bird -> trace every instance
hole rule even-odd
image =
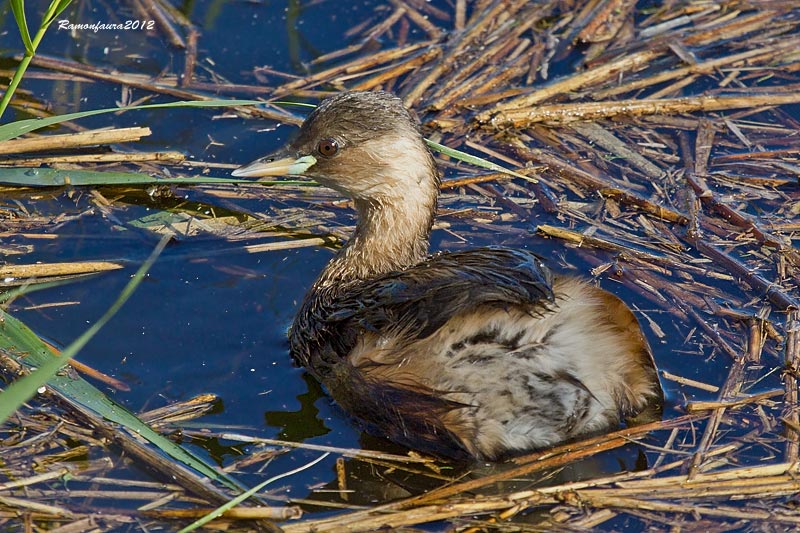
[[[664,397],[651,350],[635,315],[619,298],[580,277],[553,272],[539,255],[526,250],[494,246],[429,254],[429,239],[436,211],[441,177],[415,116],[396,95],[381,91],[352,91],[330,96],[311,112],[292,141],[277,151],[234,170],[235,177],[305,176],[350,198],[358,216],[353,234],[326,265],[301,302],[288,333],[290,356],[322,384],[334,401],[366,431],[417,451],[455,460],[496,461],[619,428],[660,419]]]

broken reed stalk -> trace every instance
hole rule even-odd
[[[477,123],[487,123],[491,121],[493,115],[503,115],[509,112],[530,108],[553,97],[574,92],[584,87],[612,78],[622,72],[635,71],[648,64],[661,54],[661,50],[653,49],[625,55],[614,61],[574,75],[550,84],[529,94],[521,96],[499,104],[489,111],[479,113],[476,117]]]
[[[9,159],[0,159],[0,165],[11,165],[16,166],[20,165],[31,166],[66,164],[89,163],[99,164],[110,163],[161,163],[167,165],[176,165],[185,162],[185,154],[178,152],[129,152],[127,153],[110,153],[40,157],[33,157]]]
[[[299,519],[303,514],[300,506],[272,507],[256,506],[258,507],[236,507],[224,512],[215,522],[219,520],[269,520],[282,521]],[[181,520],[202,518],[216,509],[196,507],[191,509],[181,509],[147,510],[142,512],[142,516],[164,520]]]
[[[695,75],[702,74],[706,75],[714,73],[718,69],[729,65],[735,67],[740,62],[745,69],[749,63],[758,62],[767,63],[780,54],[790,52],[797,49],[800,44],[800,39],[792,38],[777,42],[773,45],[745,51],[727,56],[717,57],[705,61],[694,63],[682,68],[671,69],[649,76],[638,79],[627,81],[615,87],[597,91],[592,95],[599,100],[628,93],[675,79],[682,79]]]
[[[537,123],[545,122],[551,124],[608,119],[623,115],[630,117],[653,115],[670,115],[695,112],[709,112],[735,109],[763,107],[800,103],[800,92],[793,93],[745,96],[706,96],[660,99],[635,99],[618,101],[584,102],[569,104],[540,105],[522,108],[505,108],[492,114],[484,113],[476,115],[475,119],[481,127],[502,130],[510,128],[521,129]]]
[[[798,405],[800,401],[798,394],[798,375],[800,371],[800,311],[794,310],[788,314],[786,322],[786,334],[784,352],[784,361],[785,367],[783,378],[785,390],[785,404],[783,416],[784,422],[787,427],[787,440],[784,453],[784,459],[789,462],[797,462],[800,449],[800,414]]]
[[[451,73],[458,63],[454,59],[465,53],[475,38],[484,32],[503,13],[512,14],[517,12],[525,4],[524,0],[515,0],[511,2],[499,2],[483,11],[475,11],[473,18],[465,31],[456,36],[454,42],[450,43],[446,52],[421,78],[412,81],[403,98],[405,104],[410,107],[414,107],[421,97],[432,87],[439,84],[446,75]]]
[[[585,187],[599,191],[605,196],[618,199],[623,203],[640,209],[661,219],[682,224],[688,221],[685,215],[665,206],[654,203],[648,199],[643,197],[637,193],[625,189],[611,182],[604,176],[590,173],[562,159],[548,151],[536,149],[531,150],[518,145],[513,145],[509,147],[522,159],[546,165],[552,172],[569,177]]]
[[[691,402],[687,404],[686,408],[688,412],[692,413],[723,408],[728,409],[741,406],[746,405],[785,394],[785,390],[774,390],[728,401],[709,401]]]
[[[433,502],[459,494],[467,493],[493,484],[553,468],[557,468],[595,454],[613,449],[630,442],[635,438],[657,430],[678,427],[695,418],[689,415],[668,420],[655,422],[621,430],[597,437],[559,446],[543,451],[519,457],[513,460],[518,466],[493,475],[458,483],[434,490],[401,503],[401,507],[405,508],[420,504]]]
[[[70,416],[83,427],[88,428],[115,443],[131,457],[145,465],[166,476],[189,492],[201,496],[208,501],[223,503],[228,501],[228,496],[187,468],[169,459],[137,439],[130,436],[115,425],[103,419],[91,410],[74,399],[65,397],[56,397],[60,404],[66,408]],[[12,358],[0,353],[4,368],[16,368],[21,373],[23,367]]]
[[[417,464],[430,464],[434,461],[430,458],[406,456],[376,451],[369,450],[319,445],[307,443],[247,436],[248,435],[238,434],[227,432],[214,434],[217,438],[239,442],[305,449],[310,450],[335,453],[345,457],[351,457],[357,459],[371,459],[402,463]],[[203,433],[199,432],[195,435],[201,437]]]
[[[800,304],[797,299],[787,293],[776,284],[767,280],[762,276],[754,272],[744,264],[701,239],[693,239],[692,241],[699,252],[710,258],[716,263],[725,267],[733,276],[736,281],[743,281],[754,290],[758,291],[781,310],[793,310],[800,309]]]
[[[180,81],[180,86],[184,88],[190,87],[195,77],[195,70],[197,63],[197,47],[199,36],[199,31],[193,28],[190,28],[186,43],[186,50],[183,74]]]
[[[690,463],[688,476],[691,480],[698,475],[703,464],[706,459],[713,442],[717,437],[717,432],[722,421],[722,417],[726,410],[725,402],[728,398],[732,398],[741,390],[746,359],[743,354],[735,359],[729,371],[728,376],[721,389],[719,395],[719,406],[713,409],[704,431]]]
[[[294,80],[279,86],[273,92],[274,96],[279,97],[289,94],[302,87],[306,89],[324,83],[332,77],[344,74],[362,73],[379,65],[393,62],[412,55],[418,52],[424,54],[426,49],[434,43],[430,42],[422,42],[398,48],[382,51],[374,54],[367,60],[360,58],[345,64],[330,68],[309,76]]]
[[[79,63],[37,54],[32,63],[38,67],[71,74],[116,85],[121,85],[154,93],[169,95],[181,100],[209,100],[214,99],[205,94],[178,88],[175,82],[154,83],[149,76],[118,72],[109,72],[103,69]],[[284,123],[298,125],[302,123],[302,118],[278,110],[250,107],[232,107],[229,108],[245,116],[252,116],[274,120]]]
[[[385,508],[356,512],[333,518],[307,521],[285,525],[284,530],[290,533],[304,531],[368,531],[384,527],[399,527],[425,523],[444,518],[505,510],[513,514],[530,507],[560,503],[582,508],[586,505],[597,507],[618,507],[631,510],[657,505],[672,505],[678,513],[690,512],[704,513],[707,508],[688,503],[673,504],[660,501],[665,499],[694,500],[735,496],[741,499],[757,499],[766,494],[792,494],[800,488],[800,481],[796,479],[797,465],[793,463],[737,468],[699,475],[694,480],[684,474],[666,477],[652,477],[655,473],[683,465],[681,460],[672,464],[639,472],[628,472],[596,480],[573,482],[494,496],[483,496],[469,500],[417,500],[419,506],[402,505],[402,511],[390,512]],[[753,517],[764,520],[777,515],[779,522],[800,523],[800,517],[790,514],[755,513]],[[721,515],[727,516],[731,513],[726,509]]]
[[[161,31],[171,46],[180,49],[185,49],[187,45],[184,39],[174,24],[174,20],[170,18],[168,11],[162,9],[160,3],[154,0],[137,0],[144,4],[147,14],[155,20],[154,28]]]
[[[102,272],[124,268],[124,265],[118,262],[102,261],[81,261],[79,262],[49,263],[23,264],[13,265],[0,265],[0,278],[6,279],[11,278],[24,280],[48,278],[54,276],[68,276]]]
[[[800,266],[800,253],[795,249],[786,246],[786,244],[760,228],[757,223],[748,216],[741,213],[721,201],[708,187],[704,180],[697,175],[690,173],[686,175],[687,182],[694,190],[700,200],[707,209],[720,215],[727,221],[743,229],[745,233],[752,234],[760,243],[777,249],[796,266]]]
[[[31,138],[17,139],[0,142],[0,155],[11,154],[17,154],[40,151],[51,150],[55,151],[72,148],[137,141],[152,133],[149,127],[131,127],[100,130],[93,130],[68,134],[39,136]]]
[[[709,392],[715,393],[719,391],[719,387],[715,385],[711,385],[700,381],[674,374],[663,369],[660,373],[662,378],[679,383],[679,384],[688,386]]]

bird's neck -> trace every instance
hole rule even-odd
[[[435,212],[438,187],[435,183],[431,190],[421,191],[400,197],[365,200],[354,200],[359,219],[354,234],[347,243],[328,264],[318,280],[316,285],[333,285],[358,280],[367,280],[387,273],[406,269],[422,261],[427,255],[430,232]]]

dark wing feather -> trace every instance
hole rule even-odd
[[[460,252],[440,254],[408,270],[390,274],[357,287],[351,295],[358,305],[345,305],[335,310],[328,319],[355,321],[363,330],[382,331],[389,327],[408,326],[408,331],[416,332],[415,338],[423,338],[431,334],[454,315],[480,305],[505,306],[511,304],[527,304],[544,301],[552,301],[551,276],[538,257],[523,251],[498,248],[485,248]]]
[[[434,332],[456,314],[483,305],[498,306],[544,304],[553,300],[550,272],[536,255],[520,250],[490,247],[459,252],[438,254],[407,270],[388,274],[375,279],[330,288],[309,296],[302,306],[293,326],[291,335],[292,351],[302,365],[313,367],[325,361],[330,364],[347,355],[355,344],[358,335],[365,331],[382,332],[390,329],[409,332],[409,340],[423,338]]]

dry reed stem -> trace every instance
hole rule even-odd
[[[495,122],[497,116],[505,117],[510,113],[523,113],[525,109],[558,95],[568,94],[586,86],[605,80],[622,72],[634,71],[648,64],[662,53],[657,50],[646,50],[637,53],[626,55],[614,61],[566,78],[526,95],[518,97],[497,105],[493,110],[477,114],[475,119],[480,123],[492,122],[495,126],[499,126],[500,122]]]
[[[508,174],[496,172],[498,173],[492,173],[468,177],[441,180],[440,189],[444,190],[454,188],[461,187],[473,184],[488,182],[501,182],[512,178]]]
[[[298,448],[316,451],[330,452],[357,459],[375,459],[387,461],[393,461],[401,463],[418,464],[428,464],[433,463],[433,459],[429,458],[399,455],[376,451],[360,449],[355,449],[318,445],[314,444],[256,437],[251,437],[246,435],[230,433],[215,434],[218,438],[240,442],[263,444],[285,447]]]
[[[22,487],[26,487],[47,481],[60,478],[68,474],[72,474],[72,470],[66,467],[62,467],[46,473],[36,475],[21,479],[0,484],[0,492]]]
[[[150,469],[157,471],[179,485],[185,490],[201,497],[206,501],[214,503],[226,503],[230,497],[215,487],[206,479],[199,476],[188,468],[169,459],[139,440],[118,429],[115,425],[98,416],[95,412],[71,398],[60,395],[57,391],[48,389],[48,394],[56,397],[61,405],[66,408],[77,424],[91,429],[117,445],[124,451],[128,458],[138,462]],[[3,368],[12,370],[18,374],[23,372],[22,366],[13,359],[0,351],[0,362]],[[280,531],[270,521],[260,521],[261,526],[270,531]],[[85,451],[77,450],[80,455],[85,455]],[[72,495],[80,495],[73,490]],[[104,495],[113,493],[104,491]],[[0,503],[5,498],[0,497]],[[127,499],[135,495],[130,494]]]
[[[582,42],[593,43],[607,41],[611,39],[617,34],[636,5],[636,2],[631,0],[607,0],[600,3],[599,8],[594,11],[588,24],[578,33],[577,40]]]
[[[202,416],[212,410],[219,399],[215,394],[202,394],[185,401],[174,402],[162,407],[137,414],[140,419],[153,427],[157,427],[167,424],[174,424],[184,421],[192,420]]]
[[[423,78],[415,83],[413,87],[407,90],[403,99],[407,106],[413,107],[426,91],[443,77],[445,73],[450,73],[457,63],[453,59],[464,53],[473,40],[485,31],[503,14],[512,15],[522,8],[526,2],[518,0],[511,2],[499,2],[486,11],[476,11],[466,30],[458,36],[456,41],[448,48],[447,52],[439,61]]]
[[[74,518],[73,513],[67,509],[62,507],[40,503],[27,499],[23,499],[5,496],[0,496],[0,504],[10,508],[26,511],[30,511],[44,514],[66,518]]]
[[[454,495],[464,493],[502,481],[551,468],[555,468],[573,462],[578,459],[620,446],[634,438],[652,431],[680,426],[690,420],[696,420],[692,417],[679,417],[674,419],[656,422],[621,430],[597,437],[555,447],[551,449],[519,457],[512,461],[519,466],[500,473],[438,489],[414,498],[402,504],[403,507],[437,500]]]
[[[754,290],[758,291],[781,310],[792,310],[800,309],[800,302],[794,297],[783,290],[775,283],[754,272],[738,260],[702,240],[698,239],[693,242],[699,252],[712,259],[715,263],[725,267],[731,274],[737,282],[742,281],[748,285]]]
[[[760,243],[777,249],[796,266],[800,266],[800,254],[794,249],[781,240],[776,238],[760,228],[750,217],[741,213],[719,200],[718,196],[713,193],[699,176],[690,173],[686,177],[687,182],[694,190],[700,200],[707,209],[719,214],[729,222],[735,224],[746,232],[752,234]],[[705,162],[701,170],[705,171]]]
[[[736,358],[731,366],[728,376],[721,389],[719,396],[720,407],[713,409],[702,436],[689,466],[689,479],[696,477],[699,473],[699,469],[705,460],[713,443],[717,437],[717,432],[722,421],[722,417],[726,410],[725,403],[727,399],[732,397],[738,393],[742,385],[743,372],[746,359],[743,355]]]
[[[691,64],[683,68],[669,69],[654,75],[627,82],[612,88],[597,91],[592,95],[596,98],[603,99],[628,93],[675,79],[684,79],[694,75],[710,75],[716,72],[719,68],[740,63],[745,66],[749,63],[763,62],[770,63],[780,54],[795,51],[800,44],[800,39],[792,38],[772,45],[745,51],[727,56],[717,57],[702,62]]]
[[[603,249],[617,251],[624,251],[632,257],[648,259],[659,262],[663,262],[665,258],[647,251],[630,247],[628,243],[620,243],[610,242],[597,237],[590,236],[562,228],[541,224],[536,227],[536,231],[541,234],[549,237],[558,238],[582,246],[588,246]]]
[[[768,523],[791,524],[800,524],[800,517],[792,513],[755,509],[749,508],[745,510],[727,506],[704,507],[696,505],[676,503],[668,503],[653,501],[645,501],[634,498],[626,498],[606,497],[599,495],[580,493],[577,500],[569,502],[578,505],[586,505],[599,508],[607,507],[621,509],[647,510],[670,513],[687,514],[695,518],[704,516],[711,517],[730,518],[763,521]]]
[[[4,265],[0,266],[0,278],[31,279],[39,279],[54,276],[64,276],[85,274],[102,272],[124,268],[124,265],[116,262],[102,261],[84,261],[83,262],[28,264],[10,265]]]
[[[618,198],[622,203],[636,207],[661,219],[682,224],[686,223],[687,219],[685,215],[665,206],[654,203],[634,192],[615,185],[603,177],[585,171],[549,152],[542,150],[530,150],[517,146],[511,146],[520,158],[546,165],[550,168],[550,171],[575,181],[588,188],[600,191],[606,197]]]
[[[428,50],[407,60],[380,72],[373,76],[357,84],[353,85],[352,90],[368,90],[373,89],[408,72],[416,70],[441,55],[441,48],[432,45]]]
[[[598,124],[590,123],[574,124],[572,128],[591,141],[613,153],[616,156],[627,160],[631,165],[640,170],[652,179],[659,179],[664,177],[664,171],[640,154],[632,149],[622,141],[616,137],[609,131]]]
[[[800,369],[800,311],[794,310],[788,313],[786,324],[786,334],[784,352],[784,359],[785,369],[783,375],[785,391],[785,406],[783,415],[786,425],[791,429],[787,433],[787,440],[784,455],[784,459],[788,462],[797,462],[800,448],[800,434],[798,430],[800,426],[800,419],[798,391],[798,369]]]
[[[197,47],[199,36],[199,32],[195,29],[191,29],[188,34],[187,38],[184,68],[180,82],[180,86],[184,88],[190,87],[193,81],[195,74],[195,70],[197,62]]]
[[[186,43],[171,20],[168,12],[162,9],[159,3],[154,0],[136,0],[142,2],[150,16],[156,21],[155,27],[163,33],[171,46],[182,49],[186,47]]]
[[[664,370],[662,370],[660,374],[665,379],[684,385],[711,392],[718,392],[719,388],[718,386],[705,383],[692,379],[683,377]]]
[[[390,0],[390,2],[399,8],[404,10],[406,15],[426,33],[430,39],[439,39],[442,35],[442,30],[429,21],[425,16],[406,2],[401,0]]]
[[[421,42],[399,48],[382,51],[373,54],[367,58],[359,58],[348,63],[327,69],[312,75],[288,82],[275,88],[273,94],[277,97],[292,93],[301,88],[310,88],[328,82],[330,78],[342,74],[348,74],[363,73],[379,65],[399,60],[421,51],[434,44],[430,42]]]
[[[139,163],[154,162],[169,165],[177,165],[185,162],[185,155],[179,152],[131,152],[127,153],[111,153],[42,157],[17,158],[13,159],[0,159],[0,165],[17,166],[21,165],[32,166],[89,163],[99,164],[108,163]]]
[[[795,477],[796,467],[793,463],[731,470],[709,474],[703,474],[693,481],[684,475],[670,477],[624,481],[611,478],[596,482],[617,484],[625,488],[593,488],[585,482],[572,483],[496,496],[474,498],[470,501],[453,501],[421,506],[402,511],[389,513],[388,509],[368,511],[359,511],[343,516],[284,525],[285,532],[318,531],[368,531],[380,528],[413,525],[451,517],[506,510],[508,514],[515,514],[530,506],[550,505],[559,502],[577,506],[616,507],[627,510],[668,506],[673,512],[684,513],[696,510],[702,514],[707,508],[684,504],[677,504],[654,501],[674,498],[682,500],[736,495],[740,498],[758,498],[765,494],[791,494],[800,489],[800,482]],[[757,513],[752,518],[765,519],[778,515],[779,520],[800,523],[800,518],[792,514],[777,515]],[[721,516],[730,516],[731,510],[725,510]],[[735,511],[745,513],[750,511]]]
[[[514,25],[509,32],[505,32],[502,38],[495,41],[487,48],[482,50],[477,55],[473,53],[472,61],[456,72],[444,83],[437,84],[433,93],[435,100],[428,106],[434,110],[440,110],[445,108],[453,101],[468,93],[474,95],[483,93],[486,89],[475,89],[474,81],[468,81],[469,77],[484,68],[484,77],[496,74],[493,70],[485,67],[497,61],[504,60],[505,64],[501,75],[508,76],[514,74],[507,58],[512,49],[518,46],[517,41],[521,35],[530,29],[537,21],[538,17],[525,15],[519,23]],[[443,63],[449,64],[451,68],[456,64],[464,62],[458,60],[458,56],[464,48],[456,47],[445,56]],[[516,3],[509,7],[509,15],[513,15],[523,5]]]
[[[614,118],[623,115],[632,117],[651,115],[667,115],[696,112],[707,112],[800,103],[800,93],[784,93],[780,94],[741,96],[704,96],[657,99],[637,99],[617,101],[585,102],[570,104],[555,104],[521,108],[517,107],[500,110],[495,115],[480,114],[475,117],[481,127],[502,130],[513,128],[520,129],[542,122],[553,124]]]
[[[214,524],[218,526],[220,522],[228,520],[259,520],[263,519],[281,521],[299,519],[303,514],[301,508],[297,506],[277,507],[270,507],[259,506],[255,507],[235,507],[223,513],[219,518],[214,520]],[[163,520],[190,519],[199,519],[214,511],[214,508],[195,507],[191,509],[179,509],[149,510],[142,513],[144,516]]]
[[[709,401],[691,402],[686,405],[687,411],[691,413],[695,412],[711,410],[724,408],[728,409],[759,402],[765,399],[772,398],[784,394],[785,390],[774,390],[765,392],[742,398],[726,401]]]
[[[68,134],[40,136],[31,138],[17,139],[0,142],[0,155],[15,154],[48,150],[60,150],[72,148],[105,144],[113,144],[136,141],[152,133],[149,127],[131,127],[129,128],[118,128],[102,130],[94,130]]]
[[[66,61],[44,55],[37,54],[31,62],[35,66],[81,76],[109,83],[127,86],[159,94],[164,94],[184,100],[210,100],[214,98],[203,94],[159,83],[153,83],[148,76],[117,72],[107,72],[102,69],[75,62]],[[262,108],[244,107],[232,107],[231,109],[245,116],[253,116],[280,121],[280,122],[299,125],[303,119],[286,113]]]

